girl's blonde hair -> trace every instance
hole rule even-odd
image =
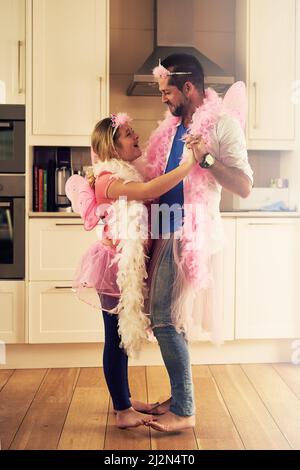
[[[111,118],[104,118],[96,124],[91,137],[91,143],[93,151],[97,155],[98,159],[102,161],[107,160],[114,158],[119,158],[115,148],[115,143],[118,137],[118,128],[114,135],[113,134],[114,129]]]
[[[114,129],[111,118],[104,118],[96,124],[92,133],[91,140],[92,151],[96,154],[98,160],[104,161],[105,160],[110,160],[113,158],[119,158],[115,148],[115,143],[119,135],[118,128],[114,135],[113,134]],[[86,177],[91,187],[94,187],[95,182],[95,178],[93,174],[93,168],[91,167],[87,172]]]

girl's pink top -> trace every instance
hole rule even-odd
[[[100,173],[96,179],[95,186],[95,193],[97,204],[102,204],[104,205],[102,213],[102,217],[104,220],[107,215],[107,211],[105,210],[105,206],[111,204],[116,200],[107,197],[107,193],[109,186],[114,180],[118,179],[118,177],[113,175],[111,172],[105,171]],[[109,233],[109,225],[106,223],[103,230],[103,238],[111,240]],[[151,237],[149,236],[146,245],[146,250],[149,251],[152,244]],[[150,235],[150,220],[149,222],[149,233]],[[150,207],[147,209],[150,210]]]
[[[100,173],[96,179],[95,186],[95,194],[97,202],[97,204],[105,204],[109,203],[109,201],[113,202],[115,200],[107,198],[107,191],[109,186],[116,178],[117,177],[113,176],[111,172],[105,171],[101,173]]]

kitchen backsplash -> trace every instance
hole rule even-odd
[[[153,14],[153,0],[110,0],[110,112],[117,112],[126,110],[134,120],[134,127],[140,136],[140,142],[143,146],[151,132],[157,126],[157,121],[161,119],[166,109],[158,97],[126,97],[126,91],[132,80],[132,75],[153,50],[154,29]],[[201,51],[230,73],[234,73],[235,23],[235,0],[195,0],[195,17],[200,19],[194,25],[195,47],[201,46]]]
[[[280,175],[280,152],[258,151],[249,151],[248,156],[249,162],[253,170],[254,174],[254,187],[269,187],[272,179],[279,178],[284,176]]]

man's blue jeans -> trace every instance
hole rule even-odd
[[[150,306],[151,322],[154,334],[158,341],[163,359],[170,379],[172,398],[170,411],[179,416],[190,416],[195,414],[192,374],[188,348],[188,346],[183,333],[178,333],[172,324],[171,314],[172,289],[174,281],[176,268],[173,253],[173,238],[171,238],[165,247],[155,271],[152,281]]]

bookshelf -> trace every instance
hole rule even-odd
[[[75,173],[84,174],[86,167],[91,165],[90,154],[90,147],[31,146],[29,153],[29,168],[31,172],[31,181],[28,177],[29,187],[29,198],[28,211],[29,217],[44,216],[64,217],[77,216],[72,212],[71,205],[62,209],[58,206],[57,189],[57,169],[64,167],[69,168],[66,174],[66,178]]]

